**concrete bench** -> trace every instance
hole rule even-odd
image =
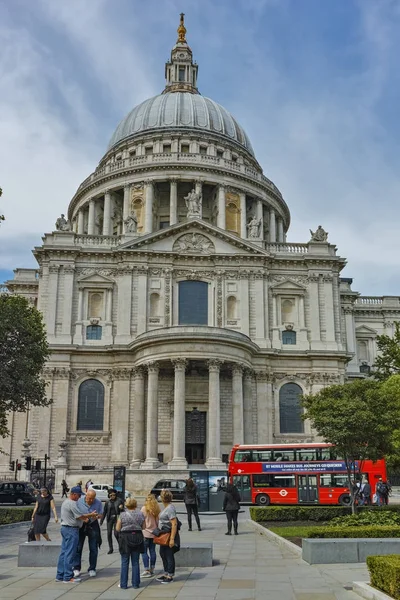
[[[56,567],[61,548],[61,542],[41,542],[20,543],[18,557],[18,567]],[[207,567],[212,566],[212,543],[182,543],[180,552],[175,555],[176,567]]]
[[[365,562],[367,556],[377,555],[400,554],[400,538],[347,538],[315,539],[302,539],[302,556],[303,560],[310,564],[356,563],[361,562]]]

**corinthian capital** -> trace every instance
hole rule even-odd
[[[207,362],[209,370],[209,372],[219,372],[222,364],[223,364],[224,361],[219,359],[209,359]]]
[[[172,359],[171,361],[174,366],[175,371],[178,371],[185,370],[186,366],[187,366],[188,362],[186,359],[182,358],[175,358],[177,359]]]

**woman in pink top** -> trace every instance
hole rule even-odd
[[[160,507],[153,494],[149,494],[146,499],[145,504],[141,510],[145,517],[145,522],[143,531],[145,552],[142,555],[145,570],[141,576],[141,577],[146,578],[152,577],[154,574],[156,559],[156,553],[154,539],[153,530],[158,527],[158,518],[160,511]],[[150,556],[150,562],[149,559],[149,554]]]

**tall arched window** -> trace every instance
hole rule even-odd
[[[304,433],[304,423],[301,417],[303,412],[300,402],[300,398],[303,392],[300,386],[294,383],[287,383],[280,388],[279,395],[280,428],[281,433]]]
[[[152,293],[150,296],[150,317],[158,317],[159,313],[160,297],[158,293]]]
[[[227,318],[232,320],[237,318],[237,301],[235,296],[229,296],[227,299]]]
[[[181,281],[179,284],[179,299],[178,303],[179,307],[179,325],[208,325],[208,285],[206,282],[198,281]]]
[[[104,385],[99,381],[94,379],[90,379],[83,382],[79,387],[78,404],[77,430],[103,430],[104,412]]]

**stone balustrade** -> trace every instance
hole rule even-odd
[[[384,302],[382,297],[364,297],[360,296],[362,297],[357,298],[355,302],[356,304],[369,305],[380,305]]]
[[[265,249],[266,250],[272,253],[278,253],[299,254],[304,254],[308,253],[308,244],[297,243],[271,243],[267,242],[263,244]]]
[[[84,234],[85,235],[75,235],[75,242],[77,245],[94,246],[111,246],[115,247],[121,245],[121,236],[88,235]]]

